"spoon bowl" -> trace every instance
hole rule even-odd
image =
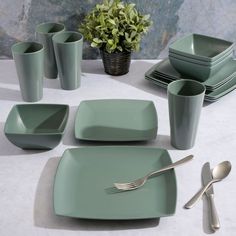
[[[217,179],[219,181],[223,180],[226,176],[227,177],[231,170],[231,163],[229,161],[226,161],[222,162],[215,167],[214,168],[212,171],[212,176],[215,181]]]

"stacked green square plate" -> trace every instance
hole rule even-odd
[[[236,88],[236,60],[231,59],[213,76],[210,77],[202,83],[206,86],[206,90],[205,101],[213,102],[218,100],[225,95],[232,91]],[[170,63],[168,58],[156,64],[145,73],[145,79],[146,79],[163,88],[167,88],[168,84],[173,81],[179,79],[191,79],[191,77],[185,76],[176,71]]]

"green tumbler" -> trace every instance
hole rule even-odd
[[[20,87],[23,100],[27,102],[34,102],[38,101],[42,98],[43,94],[43,68],[44,52],[44,48],[42,44],[35,42],[21,42],[13,45],[11,49],[15,63],[17,73],[19,80]]]
[[[65,30],[65,26],[63,24],[59,23],[52,23],[48,22],[50,23],[45,23],[39,24],[36,28],[36,37],[39,42],[44,45],[44,73],[45,77],[53,79],[57,78],[58,74],[58,73],[55,56],[53,45],[52,38],[56,33],[61,32]]]
[[[169,114],[170,125],[171,135],[171,143],[175,148],[184,150],[192,148],[194,146],[195,142],[200,115],[205,93],[205,86],[199,82],[192,80],[188,80],[182,79],[169,83],[167,90],[168,94]]]
[[[81,63],[82,59],[83,41],[83,37],[80,33],[72,31],[65,31],[56,34],[52,37],[56,59],[59,75],[61,85],[62,89],[69,90],[77,89],[80,85],[81,73]]]

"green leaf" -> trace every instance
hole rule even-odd
[[[137,4],[132,3],[130,4],[128,4],[127,9],[127,11],[131,11],[135,6]]]
[[[136,31],[132,31],[130,37],[131,39],[135,37],[136,35]]]
[[[108,44],[113,45],[114,41],[111,39],[109,39],[108,42]]]
[[[125,8],[123,2],[122,4],[121,2],[117,4],[118,9],[124,9]]]
[[[114,25],[116,25],[115,21],[112,19],[108,19],[108,23],[109,22]]]
[[[102,40],[98,38],[94,38],[93,41],[93,42],[98,44],[104,42]]]
[[[116,35],[118,33],[118,29],[116,28],[115,27],[112,31],[112,35]]]
[[[99,20],[101,24],[101,26],[105,26],[104,14],[103,16],[102,13],[99,17]]]
[[[121,46],[117,46],[117,49],[122,52],[123,50]]]
[[[125,33],[125,38],[127,42],[131,42],[131,38],[130,38],[128,33]]]
[[[137,31],[137,27],[134,25],[130,25],[130,28],[134,30],[135,31]]]
[[[98,47],[98,44],[94,42],[92,42],[91,45],[91,47],[95,47],[93,48]]]

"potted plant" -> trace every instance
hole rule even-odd
[[[149,15],[143,15],[137,11],[134,3],[125,3],[118,0],[104,0],[102,4],[97,4],[95,7],[85,18],[79,29],[84,36],[84,38],[90,42],[92,47],[99,48],[106,73],[113,75],[120,75],[128,73],[131,59],[131,51],[139,51],[141,38],[148,30],[151,24],[149,19]]]

